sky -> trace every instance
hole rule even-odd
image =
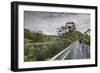
[[[30,30],[31,31],[35,32],[42,31],[43,34],[52,35],[57,35],[57,28],[61,28],[60,27],[65,25],[66,22],[74,22],[76,27],[76,31],[77,30],[83,33],[88,29],[90,28],[90,14],[82,13],[69,13],[55,12],[46,12],[32,11],[24,11],[24,28],[26,28]]]

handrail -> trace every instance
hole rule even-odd
[[[69,49],[75,42],[73,42],[73,43],[63,50],[56,55],[49,60],[55,60],[61,55],[64,53],[65,53],[65,51]],[[68,51],[67,54],[68,56],[68,53],[71,51]],[[64,56],[63,60],[65,58]]]

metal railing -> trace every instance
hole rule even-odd
[[[67,57],[71,50],[70,48],[72,48],[72,47],[75,42],[73,42],[73,43],[63,50],[56,55],[50,59],[51,61],[54,60],[63,60]]]

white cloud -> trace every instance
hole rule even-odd
[[[81,32],[87,31],[85,30],[89,28],[90,28],[90,15],[89,14],[75,13],[61,13],[47,12],[39,12],[29,11],[25,11],[24,14],[24,20],[25,28],[27,28],[31,30],[32,31],[41,31],[46,34],[50,35],[54,35],[55,34],[56,36],[57,32],[56,33],[57,29],[58,28],[64,25],[65,25],[66,22],[72,21],[76,23],[76,27],[78,31],[79,30]]]

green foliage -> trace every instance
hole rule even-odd
[[[37,32],[33,32],[25,28],[24,31],[24,38],[31,40],[33,41],[31,42],[42,42],[49,41],[55,39],[52,37],[57,37],[55,36],[48,36],[44,34],[43,35],[41,31]]]
[[[31,32],[31,31],[27,29],[23,29],[25,30],[24,33],[24,60],[25,62],[30,61],[30,62],[33,61],[42,61],[50,59],[52,57],[58,53],[66,47],[63,45],[63,43],[59,43],[58,44],[59,40],[57,40],[58,36],[50,35],[46,35],[41,33],[43,32]],[[33,45],[33,43],[38,42],[36,43],[41,42],[45,42],[43,43],[48,42],[50,41],[55,42],[51,44],[37,45]],[[55,43],[56,40],[57,43]]]
[[[80,39],[80,37],[84,36],[84,40],[83,38],[85,44],[90,45],[90,36],[85,34],[80,33],[82,32],[76,31],[75,23],[73,22],[68,22],[64,25],[66,26],[62,26],[60,27],[58,32],[59,34],[60,39],[65,40],[63,41],[67,41],[65,43],[69,44],[68,43],[70,44],[75,41]],[[91,30],[89,28],[85,33]]]
[[[88,45],[90,45],[90,36],[89,35],[85,35],[84,38],[84,43]]]
[[[68,22],[64,25],[66,26],[60,26],[62,27],[58,28],[58,34],[59,34],[58,36],[52,35],[46,35],[41,32],[42,31],[36,32],[34,32],[29,30],[25,28],[24,31],[24,60],[25,62],[30,61],[30,62],[33,61],[41,61],[48,60],[61,51],[67,47],[72,43],[77,40],[79,40],[81,36],[84,36],[84,43],[88,45],[90,45],[90,37],[89,35],[85,35],[78,31],[76,31],[75,23],[73,22]],[[52,41],[52,42],[51,44],[47,43],[49,44],[37,45],[32,44],[34,43],[40,43],[38,42],[42,43],[49,42]]]
[[[26,38],[30,40],[33,39],[32,34],[30,31],[31,30],[25,29],[24,30],[24,38]]]

